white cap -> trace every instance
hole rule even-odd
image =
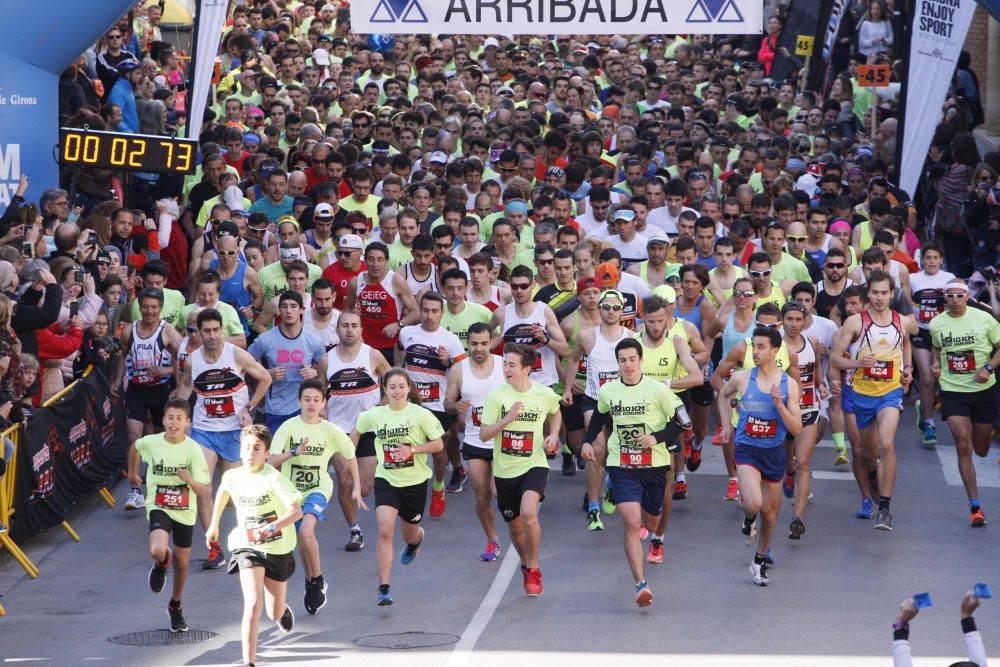
[[[330,55],[328,51],[322,48],[318,48],[313,51],[313,61],[316,65],[325,66],[329,66],[330,62]]]
[[[448,156],[444,152],[440,151],[433,151],[429,157],[429,162],[433,164],[447,164],[448,160]]]
[[[226,187],[223,196],[224,203],[232,210],[241,210],[244,208],[243,199],[243,193],[237,185]]]
[[[341,236],[338,243],[338,247],[342,249],[353,249],[362,250],[365,248],[361,237],[355,234],[346,234],[348,235]]]
[[[498,40],[492,37],[488,37],[484,42],[483,47],[488,48],[491,46],[499,48],[499,44]]]
[[[332,206],[328,203],[323,202],[316,205],[314,209],[313,216],[314,218],[319,217],[324,218],[328,217],[332,219],[335,215]]]

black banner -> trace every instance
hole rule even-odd
[[[114,377],[114,364],[95,369],[87,377],[80,380],[55,405],[37,410],[22,431],[17,459],[18,467],[11,530],[13,539],[19,543],[63,522],[76,504],[116,479],[126,464],[127,442],[123,400],[111,398],[108,377]]]
[[[770,76],[773,81],[778,85],[794,74],[796,61],[805,65],[806,56],[795,56],[796,46],[799,36],[805,36],[814,37],[817,33],[820,18],[820,14],[829,0],[792,0],[782,29],[777,42],[778,48],[785,47],[795,59],[787,58],[779,53],[775,57]],[[819,62],[818,54],[815,50],[810,65],[810,70],[817,69]]]

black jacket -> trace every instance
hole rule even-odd
[[[57,321],[61,309],[63,296],[63,289],[57,284],[50,284],[43,293],[29,287],[19,299],[15,295],[8,293],[7,296],[16,303],[11,324],[21,343],[23,352],[34,356],[38,354],[36,330],[49,326]]]

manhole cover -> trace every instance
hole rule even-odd
[[[110,642],[122,645],[139,646],[165,646],[182,645],[198,643],[213,639],[219,635],[211,631],[191,630],[184,632],[174,633],[167,630],[154,630],[128,633],[108,638]]]
[[[400,633],[373,635],[356,638],[353,643],[363,647],[387,649],[405,649],[424,648],[442,646],[455,643],[459,640],[459,636],[448,634],[416,632],[405,632]]]

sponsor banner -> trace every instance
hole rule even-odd
[[[4,16],[17,18],[0,22],[0,212],[6,210],[23,174],[31,179],[26,199],[37,201],[43,191],[59,184],[59,171],[54,156],[58,138],[58,75],[98,38],[135,0],[93,0],[89,2],[67,2],[63,0],[3,0]]]
[[[193,55],[193,71],[191,75],[191,93],[188,98],[190,107],[187,120],[186,137],[195,139],[199,137],[215,68],[215,56],[218,52],[229,4],[228,0],[202,0],[198,5],[195,24],[195,51]]]
[[[779,35],[777,43],[778,48],[785,47],[792,54],[796,54],[796,62],[778,53],[775,56],[769,77],[776,82],[785,81],[794,75],[797,64],[804,64],[806,54],[799,54],[803,49],[800,43],[812,39],[814,43],[822,11],[823,0],[792,0],[786,17],[784,26]],[[819,59],[811,59],[810,64],[815,68]],[[809,43],[808,55],[812,54],[813,44]]]
[[[977,4],[975,0],[916,0],[912,19],[905,98],[905,130],[903,137],[899,187],[907,193],[915,193],[935,129],[942,116],[942,107]]]
[[[504,34],[527,35],[578,34],[757,34],[763,29],[763,0],[355,0],[351,4],[351,29],[357,33],[392,34]]]
[[[127,443],[123,400],[111,398],[108,377],[113,377],[114,365],[94,370],[85,378],[76,383],[66,396],[52,406],[37,410],[21,433],[17,462],[18,466],[11,531],[15,541],[21,542],[63,522],[76,504],[117,479],[126,462]]]

